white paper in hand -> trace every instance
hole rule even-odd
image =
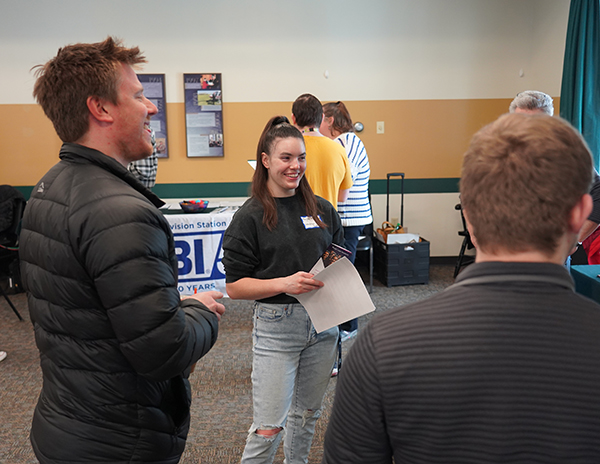
[[[306,309],[317,332],[325,331],[342,323],[373,311],[375,307],[356,268],[347,258],[341,258],[320,271],[315,278],[325,284],[322,288],[298,295],[293,295]]]

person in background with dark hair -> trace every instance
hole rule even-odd
[[[432,297],[375,315],[351,347],[338,379],[334,403],[325,438],[323,464],[454,463],[600,463],[600,304],[574,292],[572,279],[563,264],[575,243],[580,229],[592,209],[592,200],[588,192],[592,177],[592,157],[580,134],[566,121],[544,115],[505,114],[475,134],[464,157],[460,182],[461,202],[470,235],[477,250],[476,261],[459,274],[454,285]]]
[[[257,147],[257,165],[252,182],[251,197],[235,214],[225,233],[223,243],[227,293],[231,298],[254,300],[253,361],[252,377],[253,391],[253,419],[241,463],[272,463],[283,435],[285,462],[291,464],[307,462],[316,423],[335,359],[338,335],[338,327],[317,333],[306,310],[293,296],[314,290],[323,286],[309,271],[332,243],[343,245],[343,231],[338,214],[330,203],[314,195],[304,175],[307,168],[304,140],[301,133],[282,115],[268,121]]]
[[[314,96],[310,94],[303,94],[296,99],[292,106],[292,122],[303,134],[306,148],[307,164],[306,178],[314,193],[330,202],[336,209],[338,202],[346,201],[352,184],[351,166],[344,149],[337,143],[322,135],[319,130],[323,119],[323,109],[320,101]]]
[[[127,169],[128,163],[147,157],[152,153],[150,118],[158,110],[145,96],[133,67],[146,61],[138,48],[127,48],[111,37],[100,43],[69,45],[60,49],[55,57],[37,69],[34,95],[63,141],[59,161],[36,185],[24,213],[19,249],[23,281],[40,356],[43,384],[32,422],[31,444],[40,464],[89,463],[131,463],[176,464],[184,451],[190,420],[191,393],[188,378],[192,367],[216,342],[220,316],[226,308],[215,300],[222,297],[221,292],[206,292],[182,300],[177,289],[178,265],[171,228],[158,208],[163,202],[134,178]]]
[[[351,166],[353,184],[345,201],[338,203],[338,211],[344,228],[345,248],[352,253],[349,259],[354,263],[359,237],[362,233],[365,225],[373,223],[369,194],[370,165],[366,150],[362,141],[354,132],[351,116],[344,103],[339,101],[334,103],[326,103],[323,107],[324,117],[320,127],[320,132],[325,136],[340,143],[344,148]],[[355,337],[357,333],[358,325],[357,318],[340,325],[340,335],[342,341]]]

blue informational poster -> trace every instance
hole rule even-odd
[[[220,73],[206,73],[204,74],[184,74],[184,91],[186,126],[187,157],[224,157],[223,138],[222,86]]]
[[[165,82],[165,74],[137,74],[138,78],[144,89],[144,95],[157,107],[158,111],[151,119],[151,127],[155,133],[157,152],[159,158],[168,158],[168,143],[166,109]]]

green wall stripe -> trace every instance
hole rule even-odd
[[[160,198],[178,198],[245,197],[249,196],[250,182],[239,182],[237,183],[192,183],[170,184],[158,184],[152,189]],[[459,178],[436,178],[434,179],[405,179],[405,185],[404,190],[406,194],[425,193],[458,193],[458,184]],[[371,179],[370,184],[371,195],[387,194],[387,179]],[[390,194],[398,194],[401,190],[401,180],[392,178],[390,182]],[[15,186],[26,198],[30,197],[34,186]]]
[[[404,192],[409,194],[424,193],[456,193],[459,191],[458,186],[459,178],[436,178],[434,179],[405,179]],[[372,195],[387,193],[387,179],[372,179],[370,182],[370,190]],[[401,180],[393,177],[390,181],[390,193],[396,194],[401,192]]]
[[[15,186],[16,189],[21,192],[26,199],[30,199],[29,198],[33,189],[33,186]]]
[[[160,198],[177,198],[228,197],[245,197],[249,195],[250,187],[250,183],[215,183],[193,184],[158,184],[152,189]],[[437,178],[435,179],[405,179],[405,193],[409,194],[420,193],[457,193],[459,178]],[[371,179],[370,184],[371,194],[386,194],[387,190],[387,179]],[[401,192],[401,181],[398,179],[390,179],[390,193],[396,194]]]
[[[198,183],[176,184],[157,184],[151,190],[161,198],[189,198],[230,197],[245,197],[249,196],[250,182],[241,182],[239,183]]]

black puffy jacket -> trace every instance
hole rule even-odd
[[[217,338],[217,317],[194,299],[181,300],[177,288],[177,261],[170,227],[157,207],[163,203],[116,161],[95,150],[66,142],[60,152],[61,161],[52,168],[35,187],[24,214],[20,252],[22,272],[43,373],[43,386],[34,415],[31,436],[33,448],[41,463],[92,462],[117,463],[177,463],[183,451],[189,425],[190,391],[186,373],[192,364],[211,349]]]

